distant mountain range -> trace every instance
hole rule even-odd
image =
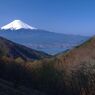
[[[46,52],[50,54],[55,54],[66,50],[69,49],[73,48],[73,47],[82,43],[88,39],[89,37],[82,36],[76,35],[69,35],[60,33],[56,33],[43,30],[39,29],[38,29],[27,24],[26,24],[20,20],[14,20],[13,22],[9,23],[9,24],[2,27],[1,28],[0,32],[0,36],[4,37],[17,43],[22,44],[28,47],[36,49],[42,51]]]

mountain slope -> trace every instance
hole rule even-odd
[[[92,38],[79,46],[78,46],[74,48],[70,51],[68,51],[62,54],[60,54],[50,59],[43,59],[45,60],[35,62],[31,64],[31,67],[29,64],[30,71],[32,71],[32,77],[33,75],[32,83],[32,87],[48,93],[51,95],[94,95],[95,93],[95,37]]]
[[[74,48],[70,51],[65,52],[51,58],[47,58],[40,60],[36,61],[18,62],[17,62],[13,60],[6,60],[2,58],[0,58],[0,78],[1,78],[10,82],[11,81],[17,88],[21,86],[22,85],[27,88],[32,89],[34,89],[41,92],[46,93],[49,95],[94,95],[95,93],[95,37],[92,38],[79,46],[78,46]]]
[[[69,57],[71,57],[72,56],[72,58],[76,56],[76,58],[80,58],[80,57],[82,58],[83,57],[84,58],[85,57],[93,58],[94,57],[94,52],[95,52],[95,44],[94,44],[95,43],[95,37],[92,37],[91,39],[87,40],[85,43],[83,43],[73,48],[71,51],[67,51],[67,52],[65,52],[65,54],[63,53],[63,54],[58,55],[57,57],[64,57],[67,56],[67,58],[69,59]],[[81,60],[84,60],[84,59],[81,59]],[[74,59],[73,60],[75,61]],[[73,56],[72,55],[73,55]],[[76,55],[77,55],[77,56]],[[77,61],[77,60],[76,61]]]
[[[49,57],[49,55],[43,52],[37,51],[26,47],[22,45],[17,44],[4,38],[0,37],[0,56],[3,57],[4,56],[5,57],[9,57],[13,59],[21,58],[25,60],[34,60],[41,59],[45,57]]]
[[[82,44],[81,45],[76,47],[70,51],[68,51],[64,53],[57,56],[53,60],[54,65],[57,70],[61,73],[63,77],[63,81],[64,81],[63,83],[64,87],[62,88],[64,88],[63,92],[64,94],[62,95],[94,95],[95,93],[95,37],[92,38],[86,42]]]

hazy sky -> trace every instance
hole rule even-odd
[[[69,34],[73,34],[90,35],[95,34],[95,0],[0,0],[0,26],[2,26],[14,20],[15,19],[20,19],[25,22],[35,27],[42,29],[49,30],[55,32],[60,32]]]

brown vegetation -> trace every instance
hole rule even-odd
[[[95,37],[93,37],[93,38],[81,45],[76,47],[70,51],[65,52],[64,54],[60,54],[52,58],[47,58],[40,60],[30,61],[25,61],[23,62],[21,58],[16,58],[18,59],[14,60],[9,57],[4,57],[4,56],[0,58],[0,78],[1,78],[10,82],[12,82],[15,88],[20,88],[18,87],[23,86],[30,89],[35,89],[38,91],[46,93],[49,95],[95,95]]]

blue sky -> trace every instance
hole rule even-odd
[[[35,27],[42,29],[49,30],[55,32],[71,34],[89,35],[94,35],[95,33],[95,0],[0,0],[0,26],[2,26],[14,20],[15,19],[19,19]]]

